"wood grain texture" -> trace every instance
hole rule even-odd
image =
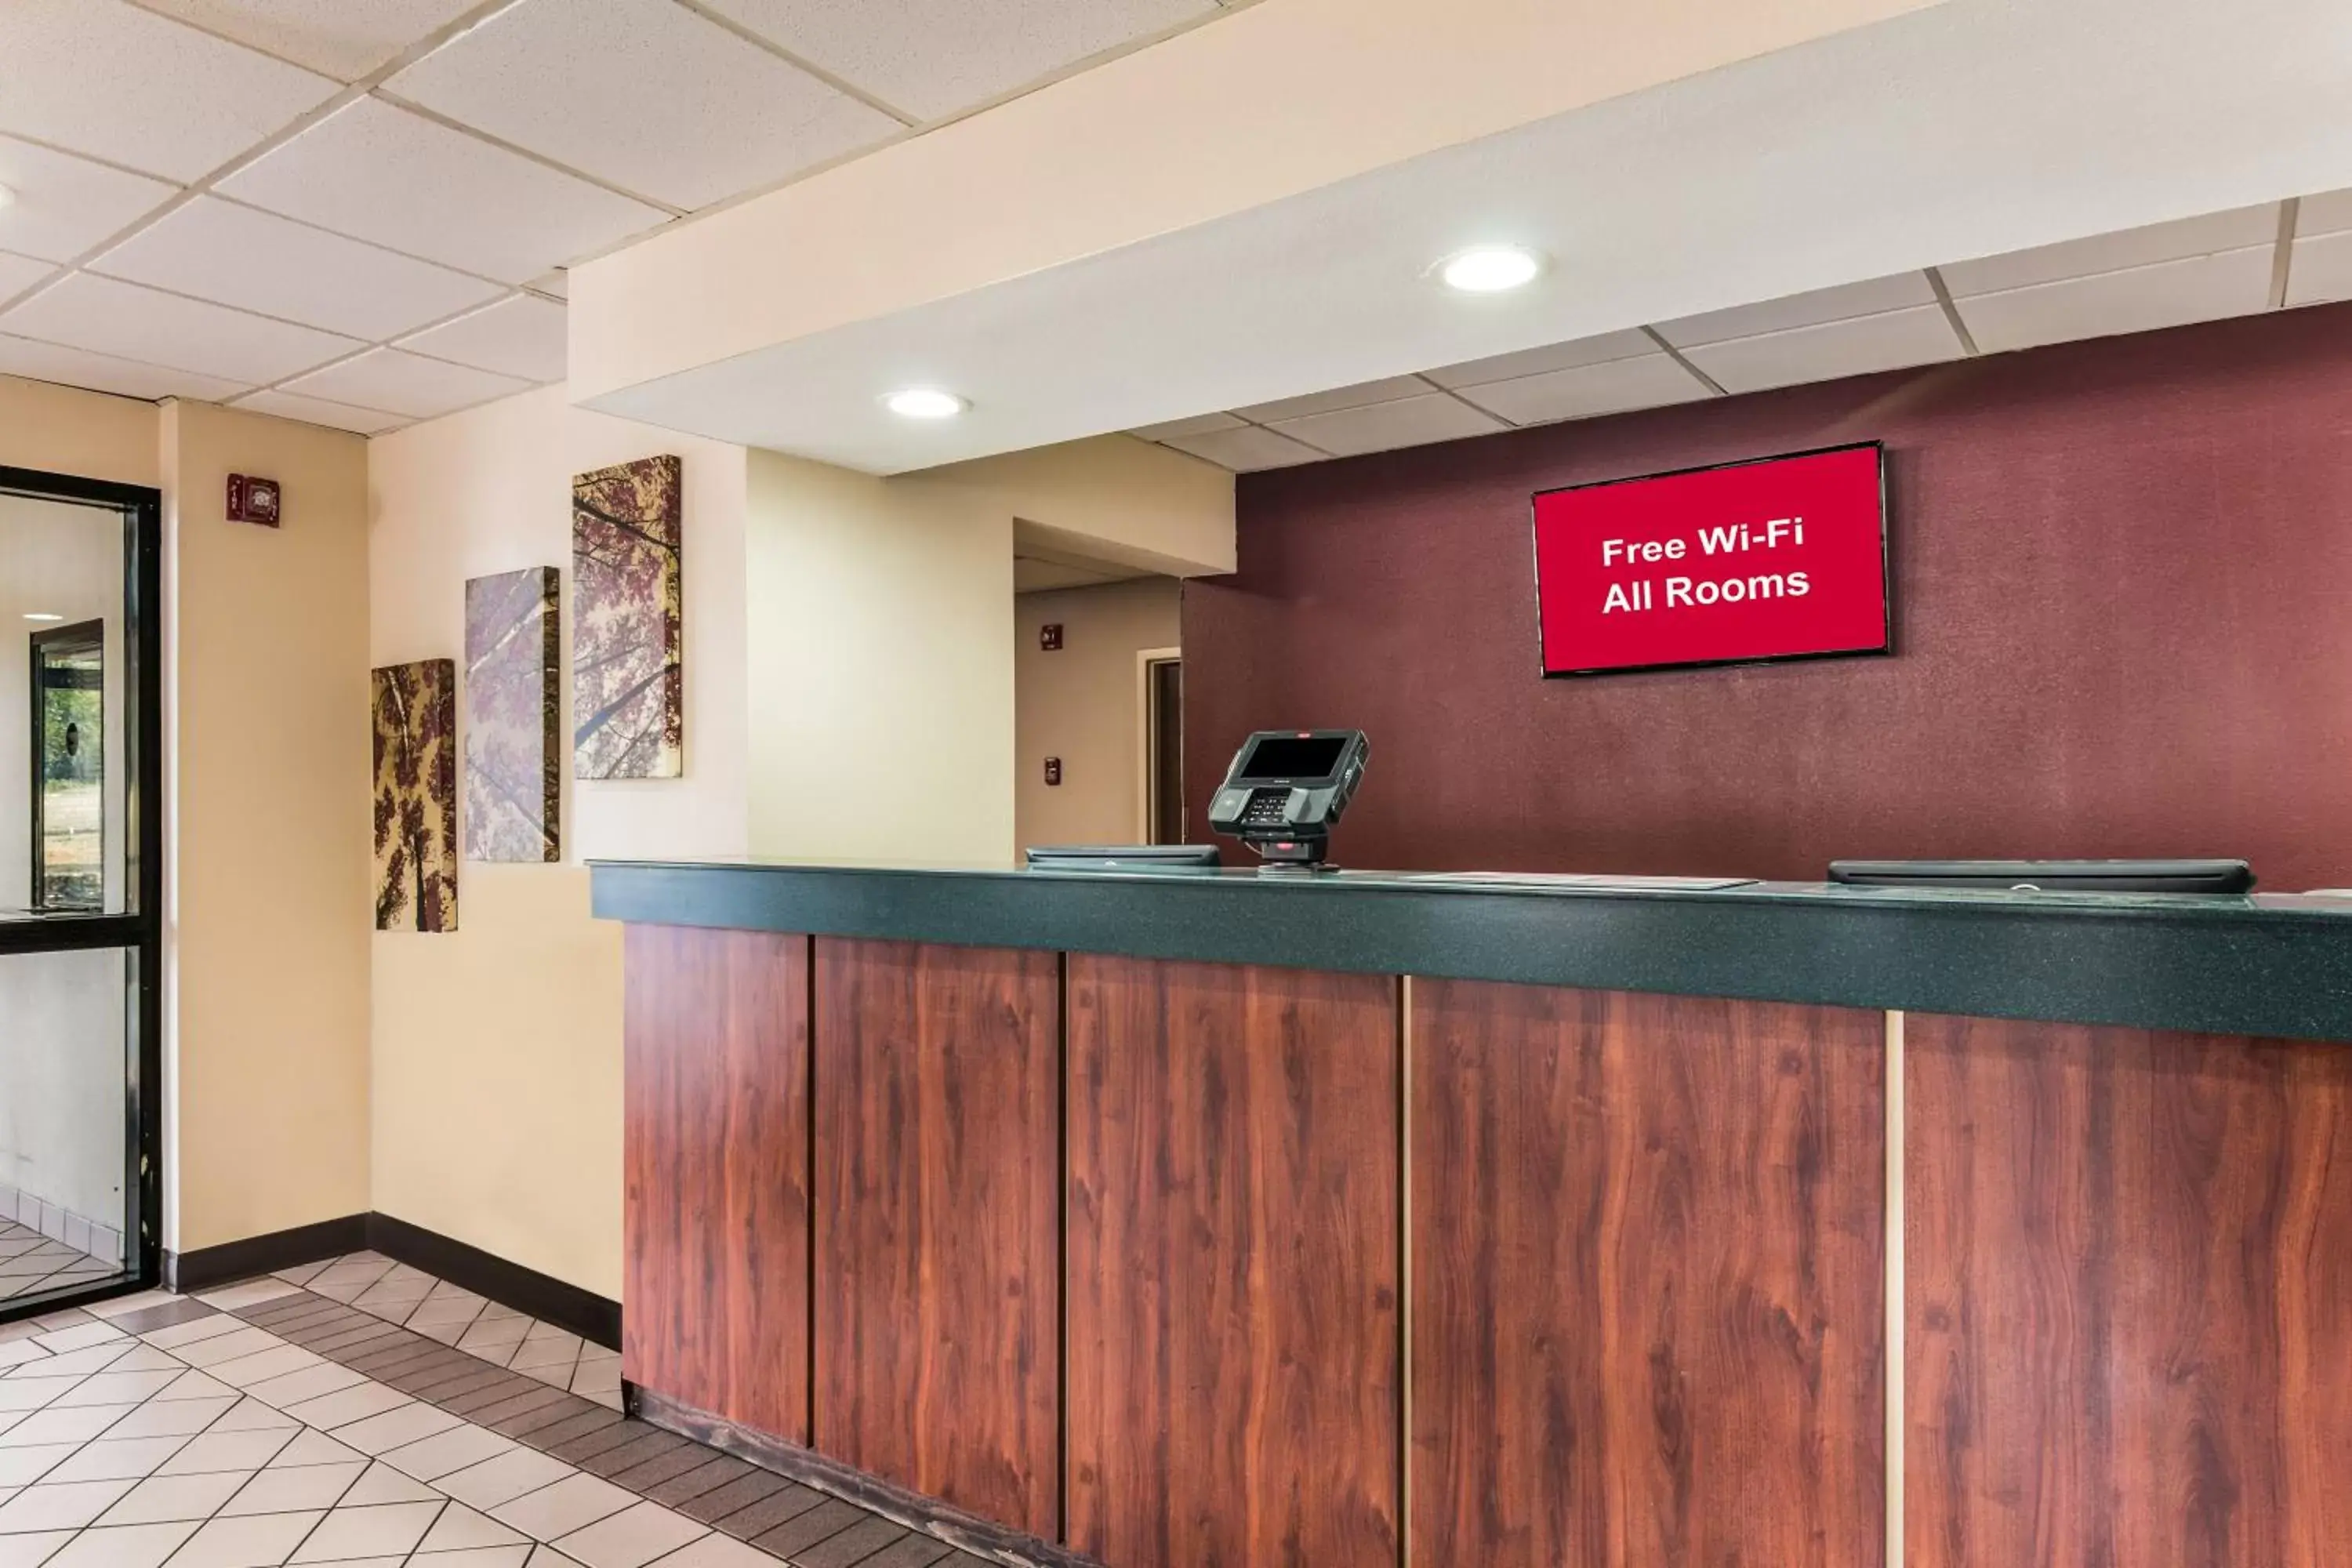
[[[1056,953],[817,938],[814,966],[816,1208],[814,1447],[823,1454],[1040,1538],[1059,1531],[1060,1000]]]
[[[800,1443],[808,1439],[808,938],[795,934],[630,925],[625,932],[625,1376],[696,1407]]]
[[[1118,1568],[1360,1568],[1397,1562],[1401,1500],[1400,1149],[1397,982],[1388,977],[1071,955],[1069,964],[1068,1543]]]
[[[2352,1563],[2352,1056],[2343,1047],[1915,1015],[1907,1019],[1906,1529],[1910,1568],[2323,1568]]]
[[[1876,1012],[1419,979],[1412,983],[1413,1310],[1412,1563],[1509,1568],[1748,1564],[1761,1568],[1865,1568],[1884,1562],[1884,1032]]]

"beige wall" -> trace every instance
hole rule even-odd
[[[372,662],[463,657],[465,580],[532,565],[564,571],[565,691],[569,683],[570,476],[591,468],[671,451],[683,458],[686,774],[679,780],[574,782],[564,749],[563,865],[461,865],[457,932],[373,935],[373,1207],[609,1297],[620,1295],[620,931],[589,917],[587,857],[738,855],[745,848],[744,584],[745,456],[740,449],[572,410],[558,389],[530,393],[378,438],[371,451]]]
[[[368,714],[366,444],[341,433],[199,404],[172,403],[162,409],[159,467],[164,491],[167,831],[172,847],[167,881],[166,1247],[183,1251],[366,1210],[369,1201],[368,1068],[370,738]],[[284,525],[274,531],[225,520],[226,479],[232,470],[276,478],[284,485]]]
[[[0,465],[152,487],[160,484],[159,410],[155,404],[0,375]]]
[[[1012,510],[955,488],[880,479],[772,453],[751,453],[751,518],[746,561],[751,615],[751,846],[760,854],[836,860],[893,859],[1004,864],[1013,850]]]
[[[1021,846],[1144,842],[1139,652],[1178,647],[1181,585],[1176,580],[1157,577],[1102,585],[1018,595],[1015,604],[1017,837]],[[1039,647],[1039,628],[1049,622],[1063,626],[1063,647],[1048,653]],[[1044,783],[1043,760],[1050,755],[1061,758],[1063,783],[1054,787]]]

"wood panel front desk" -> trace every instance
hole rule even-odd
[[[595,868],[596,909],[627,930],[625,1377],[649,1415],[856,1486],[987,1555],[1039,1542],[1120,1568],[1643,1565],[2319,1568],[2352,1563],[2352,901],[1868,891],[1766,885],[1712,891],[1468,885],[1393,875],[1299,879],[605,864]]]

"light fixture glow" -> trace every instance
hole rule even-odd
[[[65,617],[60,614],[37,612],[26,613],[22,616],[26,620],[34,622],[51,623],[62,621]]]
[[[953,394],[934,388],[918,387],[900,390],[888,395],[882,400],[889,411],[903,417],[929,420],[942,419],[958,416],[969,406],[966,401]]]
[[[0,184],[0,209],[5,209],[10,205],[15,199],[15,192],[9,187],[4,184]]]
[[[1489,293],[1507,291],[1528,284],[1542,269],[1542,258],[1533,251],[1512,246],[1482,246],[1466,249],[1444,259],[1438,268],[1439,275],[1446,286],[1463,292]]]

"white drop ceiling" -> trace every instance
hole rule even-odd
[[[195,396],[372,435],[564,377],[566,268],[698,211],[759,192],[1223,13],[1218,0],[8,0],[0,6],[0,182],[15,197],[0,210],[0,372],[140,397]]]
[[[1258,470],[1454,438],[1491,429],[1549,424],[2016,350],[2352,299],[2352,191],[2339,191],[1995,256],[1707,313],[1316,395],[1141,427],[1131,433],[1240,472]]]

